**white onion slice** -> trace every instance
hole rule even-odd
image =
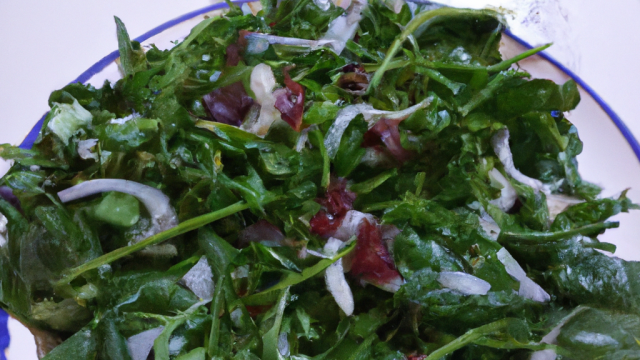
[[[323,41],[330,41],[329,45],[339,56],[346,46],[347,41],[353,39],[359,27],[359,22],[362,18],[361,13],[368,4],[367,0],[352,0],[346,14],[335,19],[330,23],[329,28],[325,34],[320,40]]]
[[[81,158],[85,160],[89,159],[98,160],[98,154],[91,151],[91,147],[92,148],[98,143],[98,139],[89,139],[85,140],[78,141],[77,150],[78,154]]]
[[[547,205],[549,212],[549,220],[551,221],[555,220],[556,216],[567,209],[570,206],[584,202],[583,200],[565,195],[555,194],[550,194],[546,196]]]
[[[164,329],[162,325],[161,327],[154,328],[132,336],[127,339],[127,346],[132,359],[133,360],[146,360],[152,348],[153,348],[154,342],[160,335]]]
[[[479,220],[480,225],[489,238],[496,242],[500,234],[501,230],[497,223],[482,209],[482,215]]]
[[[492,186],[501,188],[501,194],[499,198],[490,201],[491,204],[495,205],[503,211],[506,212],[512,208],[516,202],[517,198],[517,193],[515,189],[499,170],[494,168],[488,172],[492,185]]]
[[[296,144],[295,148],[297,152],[301,152],[306,146],[307,143],[309,139],[309,135],[308,134],[310,130],[313,126],[302,130]]]
[[[1,212],[0,215],[0,234],[3,234],[7,232],[7,228],[8,220]]]
[[[492,286],[486,281],[472,275],[462,272],[441,272],[437,280],[442,286],[459,292],[466,295],[486,295]]]
[[[241,127],[248,132],[261,136],[265,136],[270,127],[276,120],[280,118],[280,113],[275,107],[275,103],[276,99],[273,95],[273,91],[276,86],[276,81],[271,67],[267,64],[261,63],[254,67],[251,74],[250,83],[250,87],[256,97],[256,101],[260,106],[260,113],[256,122],[244,122]]]
[[[518,170],[515,167],[512,154],[509,143],[510,134],[508,128],[502,128],[496,132],[492,138],[492,143],[494,151],[502,164],[505,170],[511,177],[520,182],[531,187],[537,191],[541,191],[545,193],[550,193],[549,189],[540,181],[529,177],[523,174]]]
[[[197,296],[203,301],[208,301],[212,300],[215,287],[213,279],[213,275],[210,266],[206,257],[202,256],[198,262],[183,276],[182,280],[186,286]]]
[[[325,270],[325,280],[328,290],[332,295],[339,306],[347,316],[352,316],[354,309],[354,302],[353,295],[345,277],[342,264],[342,259],[339,259],[331,265]],[[330,237],[324,247],[325,254],[329,256],[335,256],[340,248],[344,243],[338,239]]]
[[[526,273],[518,263],[504,247],[497,254],[499,260],[505,267],[505,269],[509,275],[520,282],[519,295],[526,298],[539,302],[546,302],[550,300],[550,295],[536,283],[534,281],[527,277]]]
[[[373,215],[367,213],[363,213],[355,210],[351,210],[346,213],[340,225],[336,230],[334,236],[336,238],[343,241],[347,241],[352,237],[357,235],[359,227],[363,220],[368,220],[371,224],[378,223]]]
[[[265,41],[269,44],[276,44],[294,46],[301,46],[306,47],[315,48],[329,44],[333,43],[335,40],[309,40],[305,39],[288,37],[284,37],[273,35],[258,33],[250,33],[245,35],[245,39],[250,41],[255,40],[260,40]]]
[[[404,0],[383,0],[383,3],[391,10],[395,12],[393,13],[399,14],[405,2]]]

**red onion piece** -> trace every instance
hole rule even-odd
[[[217,89],[203,97],[203,101],[206,108],[214,119],[218,122],[236,126],[240,126],[249,110],[255,101],[249,96],[241,82],[237,82],[230,85]]]
[[[392,258],[382,241],[382,233],[379,227],[374,223],[369,222],[366,218],[361,224],[358,233],[357,243],[354,257],[351,264],[351,274],[369,283],[388,291],[394,292],[398,290],[404,281],[399,273],[396,269]]]
[[[396,158],[400,163],[405,162],[412,157],[412,153],[402,147],[399,130],[398,126],[402,120],[394,120],[383,118],[376,123],[372,128],[365,133],[363,144],[363,147],[373,147],[381,143],[384,144],[388,152]]]
[[[305,97],[304,88],[299,84],[291,80],[288,72],[289,68],[284,68],[285,88],[279,89],[274,92],[274,97],[276,98],[275,107],[280,111],[282,120],[288,123],[294,130],[299,131],[302,124],[302,120],[304,107]]]

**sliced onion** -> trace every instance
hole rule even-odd
[[[7,228],[8,220],[1,212],[0,214],[0,235],[3,234],[5,234],[7,232]]]
[[[309,135],[308,134],[311,129],[316,128],[317,128],[314,124],[310,127],[302,130],[296,144],[295,148],[297,152],[301,152],[306,146],[306,143],[307,145],[309,139]]]
[[[497,254],[499,260],[505,267],[505,269],[509,275],[520,282],[519,295],[526,298],[539,302],[546,302],[550,300],[550,295],[536,283],[534,281],[527,277],[526,273],[518,263],[504,247]]]
[[[185,285],[188,288],[203,301],[208,301],[212,300],[215,287],[211,268],[206,257],[202,256],[198,262],[183,276],[182,281]]]
[[[345,241],[349,240],[352,237],[357,235],[359,227],[363,220],[367,220],[371,223],[377,223],[377,221],[373,215],[367,213],[363,213],[355,210],[349,210],[346,214],[340,225],[333,236],[338,239]]]
[[[145,360],[147,359],[152,348],[153,348],[154,342],[160,335],[165,328],[162,326],[152,329],[148,330],[132,336],[127,339],[127,346],[132,359],[133,360]]]
[[[98,143],[98,139],[88,139],[86,140],[82,140],[78,142],[77,150],[78,154],[81,158],[85,160],[89,159],[98,160],[98,154],[91,151],[92,148]]]
[[[496,206],[505,212],[509,211],[514,205],[518,197],[515,189],[499,170],[494,168],[488,172],[492,185],[493,186],[501,189],[501,193],[499,198],[490,201],[490,203]]]
[[[479,217],[479,221],[480,225],[484,231],[489,237],[491,239],[497,241],[501,230],[497,223],[483,210],[483,213],[481,217]]]
[[[325,11],[329,10],[331,5],[331,1],[329,0],[313,0],[314,4],[319,8],[324,11]]]
[[[278,341],[278,350],[281,356],[285,357],[286,358],[290,356],[290,346],[286,332],[283,332],[279,334]]]
[[[348,9],[351,4],[351,0],[333,0],[334,4],[339,7],[341,7],[346,10]]]
[[[404,0],[383,0],[383,3],[391,10],[395,12],[393,13],[399,14],[405,2]]]
[[[255,66],[252,71],[250,79],[250,87],[255,95],[256,102],[261,105],[273,98],[272,93],[276,85],[276,81],[271,67],[266,64],[262,63]]]
[[[515,167],[512,154],[509,143],[510,134],[508,128],[502,128],[496,132],[492,138],[492,143],[494,151],[502,164],[505,170],[511,177],[520,182],[531,187],[537,191],[541,191],[546,193],[550,193],[549,189],[540,181],[529,177],[523,174],[518,170]]]
[[[114,191],[128,194],[135,197],[144,204],[152,219],[152,226],[143,236],[140,240],[166,230],[174,227],[178,225],[177,215],[171,206],[169,197],[159,190],[155,188],[131,181],[120,179],[98,179],[86,181],[58,193],[60,200],[65,203],[89,196],[104,192]]]
[[[5,237],[7,233],[7,227],[8,221],[6,217],[1,213],[0,214],[0,247],[4,246],[5,245],[7,241]]]
[[[550,296],[545,290],[532,280],[528,277],[520,281],[519,295],[525,298],[527,298],[541,303],[550,301]]]
[[[462,272],[441,272],[438,277],[438,281],[442,286],[459,292],[465,295],[486,295],[492,286],[486,281],[472,275]]]
[[[354,309],[354,302],[353,295],[345,277],[341,258],[331,265],[325,270],[325,280],[328,290],[332,295],[339,306],[347,316],[352,316]],[[335,238],[329,238],[324,247],[325,254],[329,256],[335,256],[340,247],[345,243]]]
[[[260,113],[256,122],[246,122],[242,124],[242,128],[247,131],[262,137],[267,134],[270,127],[276,120],[280,118],[280,113],[275,107],[276,98],[273,94],[273,90],[276,86],[276,81],[272,70],[269,65],[261,63],[252,70],[250,83],[251,89],[254,93],[256,97],[256,101],[260,106]]]
[[[245,39],[249,41],[249,45],[251,42],[256,40],[265,42],[269,44],[274,44],[294,46],[309,47],[313,49],[329,44],[333,44],[334,40],[326,39],[314,40],[310,40],[298,38],[284,37],[266,34],[251,32],[245,35]]]
[[[546,196],[547,205],[549,212],[549,217],[550,221],[555,220],[556,216],[567,209],[570,206],[584,202],[583,200],[565,195],[555,194],[550,194]]]
[[[329,28],[325,34],[320,40],[323,41],[331,41],[330,45],[339,56],[346,46],[347,41],[353,39],[359,27],[359,22],[362,18],[361,13],[367,5],[367,0],[352,0],[346,14],[335,19],[330,23]]]
[[[387,282],[383,283],[379,283],[373,284],[377,287],[388,292],[395,293],[400,290],[401,287],[405,284],[405,280],[398,274],[399,275],[395,277],[388,280]]]

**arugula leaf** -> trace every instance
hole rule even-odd
[[[139,43],[131,41],[125,26],[123,22],[118,17],[114,17],[117,28],[117,33],[120,55],[120,64],[125,77],[131,75],[140,70],[146,69],[146,59],[144,52],[141,48]]]

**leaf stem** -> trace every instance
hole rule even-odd
[[[619,227],[619,222],[604,222],[602,223],[596,223],[573,229],[567,231],[547,232],[516,233],[510,232],[503,232],[499,235],[498,242],[502,243],[512,241],[519,242],[540,243],[551,242],[566,239],[576,235],[588,235],[600,233],[604,230]]]
[[[436,23],[448,18],[465,16],[474,17],[483,17],[500,18],[496,12],[488,10],[481,10],[461,9],[444,7],[437,9],[419,13],[408,23],[400,35],[396,38],[387,52],[385,57],[381,65],[374,74],[371,80],[370,85],[367,91],[369,93],[379,85],[385,72],[387,71],[395,56],[401,48],[405,40],[419,28],[423,27],[427,28]]]
[[[152,236],[135,244],[125,247],[117,249],[85,263],[68,271],[55,285],[62,286],[69,283],[76,278],[87,271],[95,269],[103,265],[111,263],[123,257],[138,251],[148,246],[155,245],[177,236],[196,229],[215,221],[234,214],[241,211],[248,209],[249,205],[242,201],[222,209],[203,215],[187,220],[175,227]]]
[[[498,72],[506,70],[514,64],[524,59],[534,55],[540,52],[545,50],[554,44],[550,43],[545,45],[526,51],[512,58],[503,61],[497,64],[488,67],[487,70],[490,72]]]
[[[214,295],[211,305],[212,324],[209,337],[208,348],[208,353],[210,357],[214,357],[218,355],[219,342],[220,322],[219,315],[223,308],[224,298],[224,287],[225,275],[220,276],[216,284]]]

